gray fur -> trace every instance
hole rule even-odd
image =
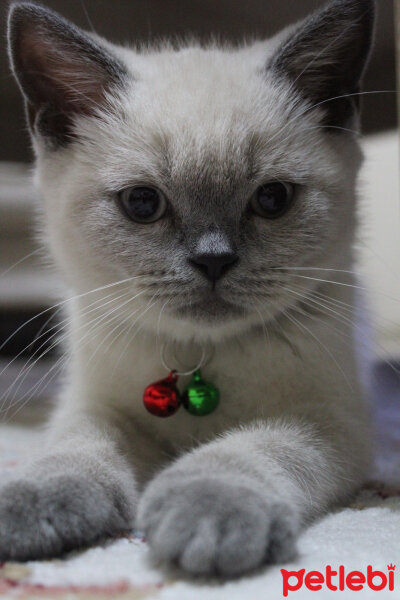
[[[264,564],[289,560],[295,554],[295,538],[299,528],[299,522],[288,501],[283,498],[274,497],[273,482],[268,491],[254,479],[245,475],[220,472],[201,474],[201,470],[193,466],[193,472],[186,470],[168,470],[152,482],[141,499],[138,510],[137,525],[146,532],[154,559],[180,568],[194,575],[215,575],[227,577],[239,576]]]
[[[80,475],[67,475],[62,471],[52,477],[44,476],[38,481],[19,480],[0,489],[0,560],[28,560],[49,558],[61,555],[68,551],[92,544],[128,530],[131,522],[113,499],[106,486],[92,478],[84,478]]]
[[[131,466],[119,455],[117,437],[108,423],[101,424],[87,423],[82,419],[64,442],[58,441],[57,446],[36,461],[33,467],[24,469],[24,473],[0,485],[0,561],[42,559],[61,555],[70,550],[86,546],[127,531],[132,527],[136,495],[136,489]]]
[[[153,479],[146,489],[139,502],[136,524],[147,533],[154,559],[176,566],[195,575],[213,574],[225,577],[239,576],[264,564],[289,561],[296,555],[295,539],[305,518],[302,496],[310,493],[314,475],[325,460],[309,447],[312,431],[292,430],[292,439],[288,438],[285,428],[276,423],[268,432],[261,423],[247,431],[232,432],[221,439],[202,446],[183,456]],[[301,471],[302,489],[298,488],[285,456],[299,456],[299,476]],[[321,507],[325,502],[323,488],[329,483],[318,480],[320,499],[314,491],[314,501]],[[264,445],[268,450],[259,463],[253,459]],[[304,451],[312,452],[305,461]],[[330,466],[324,476],[329,478]]]

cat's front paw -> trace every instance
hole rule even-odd
[[[43,480],[33,481],[31,479],[14,481],[0,487],[0,561],[11,560],[22,561],[32,559],[40,559],[58,556],[67,551],[89,545],[102,538],[114,535],[129,528],[132,517],[115,490],[115,494],[98,482],[90,479],[76,476],[56,475]]]
[[[298,529],[297,519],[289,507],[274,496],[268,497],[252,479],[242,476],[211,475],[206,477],[167,472],[157,477],[148,487],[138,505],[137,526],[146,533],[153,556],[158,560],[175,565],[194,575],[220,575],[226,577],[234,577],[255,569],[265,563],[289,560],[295,553],[295,536]]]

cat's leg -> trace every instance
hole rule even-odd
[[[57,435],[49,452],[34,461],[13,479],[0,485],[0,560],[20,560],[37,559],[57,556],[69,550],[88,545],[106,537],[115,535],[131,527],[136,501],[136,488],[132,468],[124,457],[123,442],[119,429],[104,421],[76,413],[73,424],[66,424]]]
[[[295,540],[300,528],[306,521],[320,513],[337,500],[346,498],[359,483],[360,474],[355,474],[362,461],[354,447],[350,453],[349,440],[345,440],[346,434],[338,433],[338,444],[344,450],[342,455],[311,426],[303,425],[300,420],[286,424],[282,421],[270,424],[264,423],[229,433],[222,438],[197,448],[179,459],[159,474],[148,486],[139,502],[137,524],[140,529],[145,531],[153,554],[156,559],[176,565],[193,574],[218,574],[224,576],[236,576],[268,562],[284,561],[295,555]]]

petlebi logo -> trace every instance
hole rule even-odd
[[[281,570],[283,582],[283,596],[287,597],[289,593],[297,591],[304,587],[311,591],[319,591],[323,589],[342,592],[347,590],[356,592],[365,589],[369,589],[375,592],[384,590],[395,591],[395,572],[396,566],[392,563],[387,566],[387,571],[376,570],[369,564],[364,572],[360,570],[347,571],[344,565],[335,568],[329,565],[326,567],[324,572],[314,570],[307,572],[305,568],[295,571]],[[396,590],[400,590],[400,586],[396,586]]]

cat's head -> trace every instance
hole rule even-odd
[[[294,276],[293,267],[338,267],[345,264],[354,227],[355,181],[361,158],[357,141],[359,87],[369,53],[373,28],[374,0],[333,0],[317,13],[269,40],[234,48],[191,44],[132,50],[114,46],[94,35],[85,33],[47,9],[32,3],[17,3],[10,9],[9,44],[12,67],[26,100],[27,112],[37,159],[37,177],[44,200],[47,235],[56,259],[77,294],[124,279],[135,299],[132,304],[145,325],[180,337],[196,334],[217,339],[259,325],[294,304],[315,282]],[[128,320],[134,312],[123,309]]]

